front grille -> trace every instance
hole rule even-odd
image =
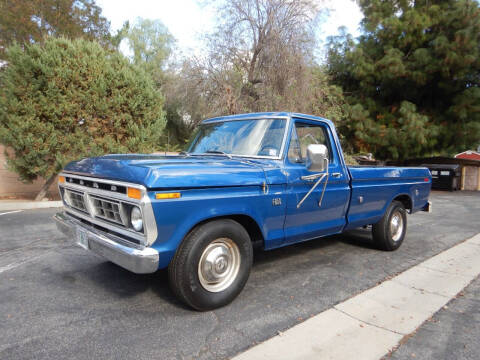
[[[106,200],[106,199],[94,196],[91,196],[93,207],[95,212],[95,216],[106,220],[114,222],[121,225],[124,225],[124,222],[122,218],[121,210],[121,206],[122,206],[119,202],[110,200]]]
[[[67,190],[68,202],[70,206],[78,210],[85,212],[87,212],[86,206],[85,203],[84,194],[79,192],[75,192],[70,190]]]
[[[147,234],[143,231],[135,231],[130,224],[130,214],[132,207],[137,206],[141,207],[139,202],[128,198],[126,189],[129,187],[117,182],[114,184],[109,184],[108,180],[99,180],[67,174],[60,174],[66,178],[64,184],[59,184],[60,192],[68,213],[77,216],[83,222],[109,233],[131,242],[139,244],[144,244]]]

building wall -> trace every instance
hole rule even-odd
[[[15,173],[7,170],[7,166],[5,154],[5,147],[0,144],[0,199],[18,198],[23,199],[33,199],[36,195],[44,183],[45,179],[38,179],[30,184],[25,184],[18,179],[20,177]],[[50,188],[48,196],[50,198],[57,198],[57,185],[55,181]]]
[[[480,167],[472,166],[464,166],[462,173],[463,178],[462,179],[462,190],[480,190]]]

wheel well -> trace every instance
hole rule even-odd
[[[412,203],[411,198],[407,195],[399,195],[392,200],[397,201],[398,201],[402,203],[407,210],[411,211],[412,209]]]
[[[264,238],[260,228],[256,221],[248,215],[225,215],[227,216],[222,216],[211,218],[204,220],[196,225],[194,226],[196,227],[205,223],[216,220],[221,219],[231,219],[239,223],[245,228],[249,235],[254,247],[263,247],[264,243]]]

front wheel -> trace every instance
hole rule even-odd
[[[387,209],[382,219],[377,223],[372,226],[372,232],[374,243],[380,250],[391,251],[398,249],[404,240],[407,229],[407,219],[405,207],[400,201],[393,201]]]
[[[228,304],[240,293],[248,279],[252,263],[253,255],[251,240],[246,230],[236,221],[229,219],[221,219],[202,224],[190,232],[182,242],[169,266],[169,278],[171,287],[177,296],[187,304],[196,309],[202,311],[214,309]]]

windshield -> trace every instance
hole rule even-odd
[[[276,157],[280,156],[286,125],[286,119],[261,119],[259,120],[235,120],[201,125],[199,131],[189,147],[188,152],[192,154],[199,154],[212,153],[245,156],[259,156]]]

